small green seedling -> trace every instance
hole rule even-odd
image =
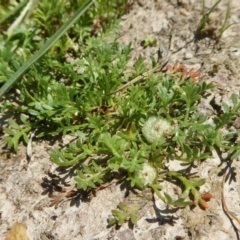
[[[145,47],[144,48],[156,46],[157,43],[157,39],[151,36],[146,36],[142,42],[141,41],[141,46]]]
[[[197,29],[195,33],[196,38],[201,38],[207,36],[213,36],[213,34],[216,29],[216,28],[212,26],[208,26],[209,21],[209,17],[212,12],[217,6],[221,1],[222,0],[218,0],[210,9],[206,14],[205,9],[205,0],[202,0],[202,17],[198,25]]]
[[[121,225],[125,222],[129,220],[132,223],[130,224],[136,225],[137,223],[137,214],[140,209],[140,206],[134,205],[129,207],[128,205],[122,202],[118,205],[119,210],[112,210],[112,214],[114,217],[114,218],[110,220],[109,225],[110,226],[117,224],[117,225]]]
[[[230,27],[236,23],[228,24],[228,21],[230,17],[231,12],[230,1],[228,1],[226,14],[224,20],[224,22],[221,28],[220,28],[219,32],[216,37],[217,42],[219,41],[222,36],[223,33]]]
[[[220,39],[224,31],[225,31],[231,26],[235,23],[229,25],[228,22],[230,15],[230,1],[228,1],[226,14],[225,15],[224,22],[222,26],[218,32],[216,32],[217,28],[217,27],[210,25],[209,26],[210,19],[210,15],[216,8],[221,1],[222,0],[217,0],[215,4],[212,6],[208,12],[205,12],[205,0],[202,0],[202,17],[199,23],[196,32],[195,30],[195,35],[196,39],[201,39],[207,37],[215,39],[218,43]]]

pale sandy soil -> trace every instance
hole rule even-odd
[[[121,189],[119,185],[113,185],[98,192],[96,197],[90,202],[83,199],[62,202],[57,209],[48,206],[50,202],[46,189],[42,187],[43,183],[53,184],[54,180],[46,173],[50,172],[59,176],[58,168],[50,162],[49,152],[52,147],[49,142],[33,142],[33,156],[27,168],[23,168],[26,159],[25,148],[21,148],[16,156],[3,151],[0,160],[0,239],[4,239],[15,222],[23,223],[16,232],[22,231],[26,238],[32,240],[57,240],[76,239],[91,240],[96,239],[103,240],[108,239],[117,240],[151,240],[158,239],[175,240],[179,239],[190,240],[202,239],[200,240],[215,239],[222,240],[239,239],[239,223],[227,216],[223,209],[221,196],[223,175],[220,173],[224,170],[237,172],[235,178],[225,184],[224,190],[226,203],[229,209],[235,216],[240,218],[240,161],[235,161],[221,164],[218,154],[197,166],[193,171],[197,173],[199,177],[207,180],[201,191],[211,192],[214,197],[209,203],[209,207],[205,212],[198,207],[181,209],[177,211],[164,205],[160,200],[153,201],[130,195],[125,199],[125,191]],[[224,33],[219,45],[215,45],[213,41],[206,39],[196,42],[192,41],[194,32],[201,15],[201,1],[187,0],[178,1],[174,0],[137,0],[133,5],[128,14],[124,15],[121,20],[121,35],[120,42],[126,44],[132,41],[133,52],[129,67],[139,55],[147,57],[156,56],[159,46],[168,46],[170,36],[173,36],[170,50],[172,54],[170,63],[182,63],[190,68],[201,69],[201,81],[213,82],[216,86],[207,99],[201,103],[200,109],[210,115],[214,110],[214,106],[219,106],[224,101],[228,102],[232,93],[238,93],[240,89],[240,9],[239,0],[232,0],[232,11],[230,21],[236,23]],[[132,229],[126,224],[119,229],[107,228],[107,221],[111,216],[111,210],[116,208],[119,201],[141,202],[142,206],[137,226]],[[219,25],[219,21],[223,19],[227,1],[224,0],[212,14],[213,24]],[[148,35],[157,39],[157,45],[143,49],[140,42]],[[218,66],[218,71],[214,77],[210,77],[208,73],[214,65]],[[169,182],[165,186],[169,193],[177,194],[175,189]],[[179,169],[179,164],[173,161],[169,164],[169,168],[175,170]],[[215,1],[206,0],[206,5],[211,6]],[[71,179],[67,178],[68,184],[71,185]],[[178,6],[177,2],[182,2]],[[210,101],[215,103],[210,105]]]

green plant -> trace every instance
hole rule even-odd
[[[228,1],[226,14],[224,20],[224,22],[220,29],[218,34],[217,35],[216,39],[218,40],[216,41],[219,41],[223,33],[230,27],[236,23],[228,24],[228,21],[230,17],[231,12],[230,1]]]
[[[141,43],[141,45],[145,48],[149,47],[150,45],[150,47],[155,46],[156,46],[157,42],[157,39],[150,36],[146,36]]]
[[[64,34],[79,17],[93,4],[93,1],[87,1],[89,2],[85,5],[75,13],[75,15],[58,30],[46,43],[41,49],[26,62],[23,66],[19,68],[17,72],[3,85],[0,90],[0,97],[10,88],[27,69],[41,57],[45,54],[60,37]]]
[[[214,32],[218,29],[215,26],[209,25],[210,19],[210,15],[216,8],[221,1],[222,0],[217,0],[213,6],[212,6],[208,12],[205,12],[205,0],[202,0],[202,16],[195,32],[195,37],[198,39],[205,38],[203,37],[208,37],[215,38],[217,42],[219,41],[224,31],[225,31],[235,23],[229,24],[228,25],[228,21],[230,16],[230,1],[228,1],[227,8],[223,24],[217,34]]]
[[[214,86],[204,83],[194,83],[190,81],[173,78],[158,74],[149,77],[145,85],[132,86],[126,91],[118,95],[110,97],[104,113],[100,111],[94,111],[87,115],[86,121],[81,133],[81,139],[71,144],[65,149],[53,151],[51,155],[53,162],[62,166],[78,166],[76,181],[78,188],[86,190],[90,188],[95,188],[107,181],[108,177],[117,171],[123,174],[132,187],[143,189],[149,187],[166,203],[176,207],[182,207],[194,204],[203,204],[202,196],[198,188],[205,183],[204,178],[194,182],[184,173],[168,171],[165,165],[166,161],[176,159],[190,165],[197,161],[202,161],[212,156],[213,149],[221,149],[230,153],[233,161],[239,156],[240,152],[239,144],[233,146],[233,139],[228,136],[239,135],[238,131],[223,135],[222,127],[228,128],[236,117],[240,106],[237,95],[232,96],[233,107],[230,107],[224,103],[223,112],[215,117],[213,126],[207,122],[208,117],[198,113],[198,102],[204,94]],[[162,122],[162,118],[167,119],[171,127],[166,136],[155,141],[147,141],[144,132],[147,124],[151,123],[155,130],[156,124],[152,119]],[[169,179],[177,179],[183,185],[183,192],[179,199],[174,199],[166,193],[160,194],[164,190],[159,182]],[[136,222],[131,219],[137,207],[131,212],[126,205],[126,210],[123,206],[120,210],[113,211],[114,218],[110,224],[117,223],[121,225],[123,221],[130,219],[133,224]],[[155,173],[165,169],[165,174],[160,175]],[[188,198],[193,195],[193,202]],[[160,117],[151,117],[155,115]]]
[[[240,155],[239,132],[232,129],[231,124],[239,114],[239,95],[233,94],[231,106],[223,103],[221,111],[217,112],[210,123],[209,116],[198,113],[198,102],[215,86],[202,82],[194,82],[190,79],[160,72],[148,71],[143,57],[137,60],[131,73],[127,73],[127,64],[130,58],[131,45],[120,46],[118,42],[117,23],[113,17],[122,14],[126,1],[107,1],[96,1],[89,11],[82,15],[92,1],[76,13],[66,25],[45,43],[43,36],[52,34],[81,1],[77,1],[73,8],[65,1],[66,11],[63,5],[58,8],[62,14],[54,12],[49,1],[42,1],[32,18],[31,33],[17,35],[12,38],[0,37],[0,46],[6,43],[6,48],[1,50],[0,60],[4,67],[0,77],[2,82],[6,82],[0,91],[0,95],[4,95],[1,104],[2,113],[9,112],[12,117],[4,128],[4,141],[16,151],[21,140],[28,144],[30,132],[35,132],[35,140],[49,136],[63,136],[70,133],[76,139],[61,149],[53,149],[51,153],[52,162],[65,168],[74,170],[77,188],[86,191],[97,189],[117,176],[129,183],[130,187],[142,189],[150,188],[164,202],[175,207],[183,207],[200,203],[204,199],[198,188],[205,183],[204,179],[194,179],[185,171],[169,171],[166,162],[176,159],[188,167],[193,167],[195,162],[204,160],[212,156],[212,150],[229,153],[231,160],[237,159]],[[129,220],[136,225],[139,206],[131,206],[121,203],[118,210],[113,210],[114,219],[109,224],[120,224]],[[162,181],[171,181],[182,187],[182,193],[178,199],[164,192]],[[142,82],[120,88],[140,75],[144,77]],[[64,18],[47,27],[46,22],[59,14]],[[66,33],[67,28],[81,15],[77,24]],[[33,58],[31,52],[36,49],[41,49]],[[6,92],[15,81],[15,89]],[[20,62],[29,58],[22,68]],[[32,33],[38,41],[32,41]],[[12,75],[9,82],[5,81]],[[153,59],[154,65],[158,61]],[[45,10],[47,15],[43,16]]]
[[[25,0],[15,6],[11,9],[11,6],[10,6],[7,4],[3,2],[1,2],[0,7],[1,18],[0,19],[0,24],[2,24],[6,22],[12,20],[10,19],[14,18],[14,16],[18,15],[23,8],[27,5],[28,0]],[[8,9],[9,7],[10,9]],[[3,16],[5,17],[2,17]]]
[[[137,205],[133,206],[130,207],[125,204],[121,202],[118,206],[119,210],[112,210],[112,215],[113,213],[114,218],[110,220],[109,225],[116,225],[114,224],[122,225],[125,221],[130,220],[133,225],[137,224],[137,213],[140,209],[140,206]]]

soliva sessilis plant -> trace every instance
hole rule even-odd
[[[31,132],[35,133],[34,142],[42,137],[55,136],[70,134],[77,139],[61,149],[54,149],[51,153],[52,162],[73,172],[77,188],[86,191],[97,189],[116,178],[129,183],[129,187],[143,190],[149,188],[164,202],[174,207],[182,207],[199,204],[203,209],[207,207],[206,203],[212,196],[199,193],[199,187],[205,183],[204,179],[193,180],[187,171],[169,171],[167,163],[172,160],[178,160],[188,166],[194,167],[194,163],[212,157],[212,151],[216,149],[229,154],[231,160],[237,159],[240,155],[239,131],[234,131],[231,125],[239,114],[239,95],[232,94],[232,105],[223,104],[222,109],[213,116],[205,115],[199,112],[198,103],[214,86],[201,81],[197,82],[200,72],[188,71],[182,67],[180,76],[160,72],[145,74],[148,69],[142,57],[137,60],[131,73],[127,73],[127,64],[130,58],[131,46],[120,46],[117,41],[118,37],[116,32],[117,26],[113,18],[116,14],[121,14],[126,2],[122,1],[115,3],[108,1],[101,1],[80,18],[80,23],[75,25],[65,37],[65,41],[60,41],[25,74],[16,85],[17,94],[12,95],[13,91],[4,96],[3,111],[7,111],[13,115],[17,113],[18,117],[9,121],[4,130],[4,141],[16,151],[21,140],[27,143]],[[139,206],[131,206],[121,203],[118,210],[113,210],[113,218],[110,224],[121,224],[128,219],[136,225],[136,215],[139,210]],[[51,19],[51,10],[48,16],[43,16],[41,9],[47,9],[49,1],[43,1],[35,15],[32,27],[36,37],[52,33],[54,25],[46,28],[40,24],[42,18]],[[169,195],[160,183],[172,180],[183,189],[179,199]],[[117,91],[123,85],[139,75],[145,75],[144,81]],[[9,61],[8,54],[12,50],[10,41],[7,45],[6,52],[0,60],[7,66]],[[4,71],[0,78],[3,82],[12,72],[13,67],[8,65],[9,71]],[[13,64],[14,68],[19,68],[21,58],[16,54],[16,60]],[[23,46],[21,50],[27,55],[30,51]],[[25,41],[30,41],[26,35]],[[30,45],[36,46],[36,41]],[[60,15],[64,18],[68,15]],[[71,7],[67,5],[70,12]]]

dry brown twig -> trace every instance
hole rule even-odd
[[[221,186],[222,188],[221,197],[223,208],[225,212],[229,218],[233,219],[239,223],[240,226],[240,221],[235,215],[230,212],[228,208],[225,200],[224,189],[224,185],[226,181],[226,174],[224,174],[223,177],[222,182],[222,186]],[[221,163],[220,157],[219,157],[217,152],[215,151],[217,150],[213,150],[213,152],[212,152],[214,157],[218,158]]]
[[[52,199],[49,207],[54,206],[55,208],[56,209],[62,201],[66,198],[70,198],[76,195],[76,194],[79,189],[77,189],[76,185],[76,184],[73,185],[69,187],[61,187],[60,194],[56,195],[52,195],[48,196]],[[94,196],[95,198],[97,192],[108,187],[113,184],[123,180],[125,177],[120,178],[122,179],[116,179],[110,182],[105,183],[100,186],[93,189],[89,189],[87,192],[87,194],[90,202]],[[73,189],[75,189],[76,187],[76,190]]]
[[[155,67],[146,72],[130,81],[127,83],[123,85],[116,90],[108,94],[110,95],[114,94],[120,91],[121,91],[131,85],[139,81],[153,73],[162,71],[165,66],[166,66],[169,61],[169,57],[167,57],[165,61],[162,64],[158,65]]]
[[[230,212],[226,204],[224,193],[224,186],[226,179],[226,174],[223,175],[222,186],[222,194],[221,198],[222,196],[222,201],[223,207],[227,215],[232,219],[236,220],[239,224],[240,226],[240,221],[235,215]]]

